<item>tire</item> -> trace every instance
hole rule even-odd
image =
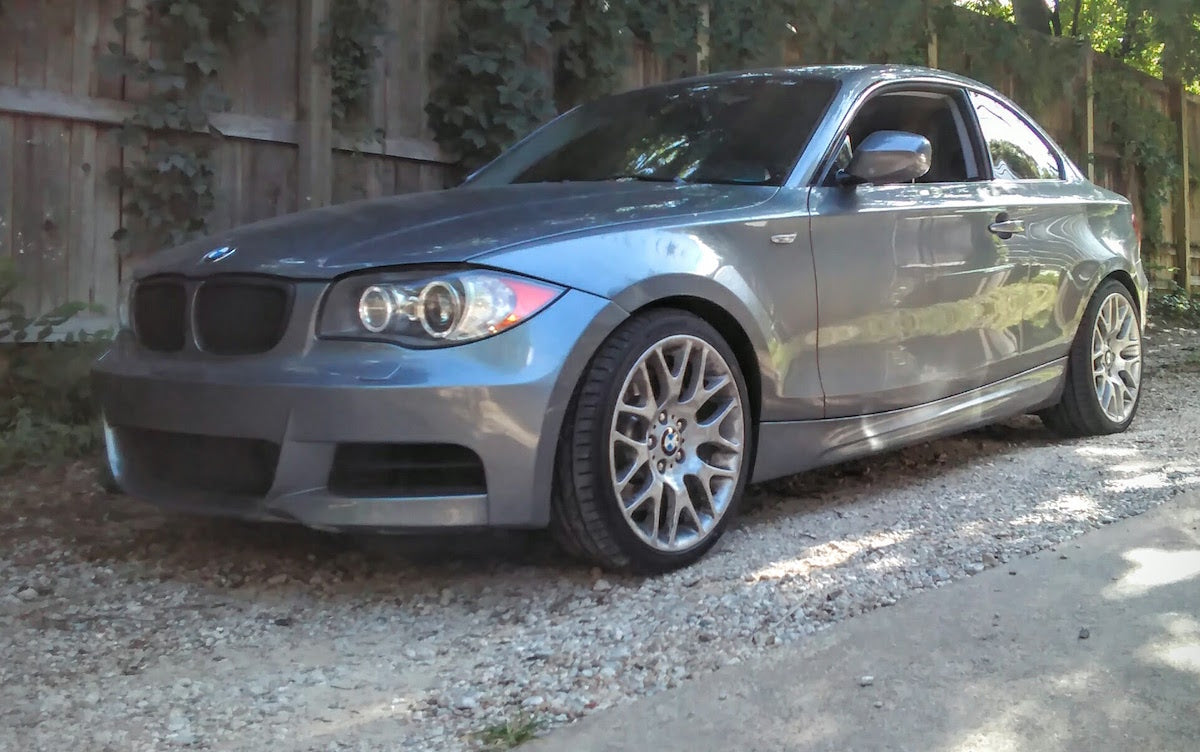
[[[1087,306],[1069,354],[1064,391],[1060,403],[1038,414],[1051,431],[1066,437],[1096,436],[1124,432],[1136,416],[1142,392],[1142,331],[1136,305],[1127,288],[1115,279],[1101,284]],[[1110,374],[1119,368],[1118,384],[1105,378],[1097,370],[1102,367]],[[1111,390],[1112,398],[1102,400],[1101,393],[1106,381]]]
[[[747,386],[733,351],[713,327],[693,314],[673,309],[655,309],[632,316],[603,343],[587,367],[566,414],[557,454],[550,530],[565,550],[604,569],[653,574],[687,566],[705,555],[735,518],[751,468],[754,434]],[[704,379],[696,379],[703,364]]]

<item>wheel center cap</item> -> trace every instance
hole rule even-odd
[[[663,452],[669,455],[674,454],[679,450],[679,435],[676,429],[672,427],[665,430],[662,435],[660,442]]]

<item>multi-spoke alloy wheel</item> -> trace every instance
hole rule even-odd
[[[1141,321],[1140,314],[1128,289],[1115,279],[1102,284],[1087,306],[1067,359],[1066,381],[1060,403],[1039,413],[1048,427],[1067,437],[1109,434],[1126,430],[1136,413],[1142,389],[1143,354],[1141,343]]]
[[[745,424],[738,387],[728,364],[719,352],[703,340],[689,335],[676,335],[655,343],[641,356],[623,383],[611,423],[609,457],[611,480],[625,520],[639,537],[655,549],[666,551],[686,550],[705,539],[725,514],[734,493],[743,459]]]
[[[1106,297],[1100,306],[1092,336],[1092,368],[1096,394],[1101,408],[1110,420],[1119,424],[1129,418],[1137,402],[1141,378],[1141,339],[1136,312],[1125,295],[1113,293]]]
[[[557,465],[550,529],[568,550],[608,568],[658,572],[684,566],[699,558],[719,538],[734,516],[746,482],[752,454],[753,430],[747,386],[733,350],[711,325],[689,312],[658,308],[634,316],[609,337],[596,354],[583,377],[565,419]]]

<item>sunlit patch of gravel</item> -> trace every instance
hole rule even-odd
[[[1069,541],[1089,530],[1141,512],[1200,484],[1200,339],[1191,331],[1156,329],[1150,335],[1152,371],[1139,418],[1129,434],[1098,439],[1059,442],[1028,417],[959,437],[754,488],[739,526],[698,566],[658,579],[602,576],[561,558],[541,535],[428,541],[352,540],[285,526],[263,526],[175,517],[99,491],[87,466],[0,479],[0,750],[357,749],[459,750],[478,746],[473,732],[524,713],[553,725],[651,693],[808,636],[847,618],[1049,547],[1069,555]]]

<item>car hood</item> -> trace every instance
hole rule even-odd
[[[236,273],[324,279],[373,267],[463,261],[512,246],[581,232],[605,231],[624,224],[697,219],[697,215],[738,210],[762,203],[773,195],[777,189],[754,186],[687,185],[605,182],[510,185],[484,188],[464,187],[443,191],[356,202],[279,217],[216,234],[155,255],[140,264],[135,273],[138,278],[160,273],[177,273],[191,276]]]

